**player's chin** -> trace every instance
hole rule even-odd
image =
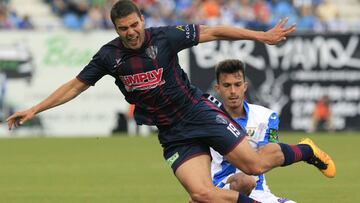
[[[139,39],[137,37],[136,40],[131,40],[133,41],[128,40],[127,42],[127,46],[131,49],[138,50],[136,49],[140,49],[142,44],[141,43]]]
[[[227,103],[227,106],[233,109],[240,107],[240,102],[235,101],[231,101]]]
[[[137,50],[141,48],[141,44],[130,44],[129,47],[130,49]]]

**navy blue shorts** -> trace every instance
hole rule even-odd
[[[203,154],[210,154],[209,147],[211,147],[222,155],[226,155],[231,151],[242,141],[246,134],[245,130],[238,125],[228,114],[219,108],[221,103],[217,102],[210,102],[207,98],[203,97],[202,99],[195,107],[186,119],[172,127],[167,129],[159,129],[159,136],[162,138],[168,138],[168,142],[162,144],[164,151],[164,157],[167,162],[172,168],[174,172],[183,163],[193,157]]]

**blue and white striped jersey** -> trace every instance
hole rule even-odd
[[[262,106],[251,104],[244,102],[244,107],[246,114],[246,118],[235,118],[234,120],[243,127],[247,130],[248,138],[247,136],[249,142],[254,149],[257,149],[262,146],[270,142],[278,142],[278,134],[279,118],[277,114],[273,111],[269,109]],[[211,150],[212,161],[211,166],[211,170],[213,182],[215,186],[223,188],[228,188],[226,182],[229,177],[235,173],[240,172],[240,170],[231,165],[224,157],[217,152],[212,149]],[[265,175],[263,174],[256,177],[257,183],[255,190],[270,191],[266,183]]]

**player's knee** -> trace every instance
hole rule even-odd
[[[191,199],[195,202],[211,202],[212,193],[216,191],[212,190],[214,189],[212,188],[203,187],[198,189],[197,190],[190,193]]]

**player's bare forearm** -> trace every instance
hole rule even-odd
[[[31,119],[37,114],[48,109],[52,108],[67,102],[74,98],[89,87],[89,86],[75,78],[66,83],[61,86],[56,90],[49,96],[44,100],[38,104],[26,110],[15,113],[6,119],[10,130],[13,126],[17,127],[22,124]]]
[[[75,78],[66,83],[61,86],[56,90],[48,97],[40,103],[32,108],[36,114],[48,109],[52,108],[65,103],[71,100],[77,96],[82,92],[88,88],[89,86]]]
[[[286,28],[284,27],[287,22],[287,19],[281,19],[279,23],[269,30],[265,32],[261,31],[256,31],[242,28],[238,28],[229,26],[215,26],[213,27],[200,25],[200,34],[199,41],[200,43],[205,42],[217,40],[254,40],[262,42],[271,45],[276,44],[286,39],[286,35],[287,36],[295,31],[296,27],[294,24]]]
[[[260,36],[264,34],[264,32],[259,31],[255,31],[246,29],[233,27],[229,26],[215,26],[213,27],[201,25],[200,28],[200,37],[199,41],[200,43],[205,42],[217,40],[259,40],[263,37]]]

